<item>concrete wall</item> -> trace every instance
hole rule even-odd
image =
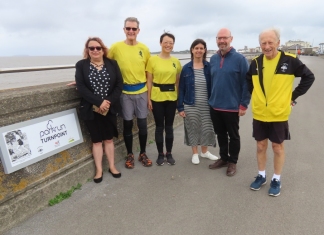
[[[91,141],[84,124],[80,119],[80,125],[84,139],[83,143],[29,166],[19,170],[10,174],[5,174],[2,163],[0,161],[0,234],[22,221],[48,206],[48,201],[61,192],[65,192],[79,183],[84,184],[92,179],[94,175],[95,169],[91,152]],[[0,127],[58,112],[78,107],[80,98],[75,88],[66,86],[65,83],[58,83],[49,85],[12,89],[0,91]],[[122,119],[118,117],[118,123],[119,137],[115,139],[116,158],[116,162],[122,160],[126,155],[126,151],[122,137]],[[154,131],[155,127],[152,114],[150,113],[148,119],[148,142],[154,139]],[[136,151],[139,145],[137,135],[136,122],[134,119],[134,150]],[[174,126],[182,124],[182,118],[176,115]],[[105,161],[103,166],[107,167],[107,161]]]

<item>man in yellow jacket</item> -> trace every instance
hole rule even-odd
[[[285,156],[284,147],[284,140],[289,140],[290,136],[288,124],[288,119],[293,105],[296,104],[296,99],[307,92],[315,80],[314,75],[295,55],[276,50],[280,44],[280,32],[273,28],[262,31],[259,36],[259,42],[263,54],[253,59],[250,66],[247,76],[248,87],[252,96],[251,100],[253,117],[253,136],[257,142],[257,159],[259,172],[255,180],[249,187],[253,190],[258,190],[267,182],[265,170],[266,164],[266,153],[268,145],[268,138],[272,143],[272,147],[274,155],[274,174],[271,181],[269,192],[269,196],[279,196],[281,185],[280,176],[283,168]],[[293,85],[295,77],[302,77],[299,85],[293,90]]]

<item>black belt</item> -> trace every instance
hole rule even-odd
[[[153,82],[153,86],[155,87],[159,87],[161,89],[159,90],[163,92],[168,91],[175,91],[175,84],[158,84]]]

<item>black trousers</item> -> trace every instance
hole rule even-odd
[[[220,150],[219,154],[222,160],[234,163],[237,163],[240,150],[240,146],[239,123],[239,119],[238,112],[231,112],[221,111],[215,110],[211,108],[210,111],[211,117],[213,124],[215,133],[217,136],[218,143]]]
[[[152,101],[152,104],[153,110],[152,110],[156,126],[155,134],[155,138],[157,149],[159,153],[163,153],[163,134],[165,130],[165,138],[166,152],[171,152],[172,150],[174,138],[173,129],[173,124],[175,116],[177,101],[166,101],[158,102]]]

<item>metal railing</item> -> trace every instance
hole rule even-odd
[[[52,66],[39,66],[29,67],[11,68],[6,68],[0,69],[0,74],[10,73],[27,72],[43,71],[50,70],[71,69],[76,67],[75,66],[75,65],[56,65]]]
[[[32,72],[39,71],[54,70],[67,69],[71,69],[75,68],[75,65],[54,65],[52,66],[39,66],[14,68],[6,68],[0,69],[0,74],[14,73],[25,72]],[[188,60],[192,59],[189,57],[185,57],[187,58],[179,58],[179,60]]]
[[[14,73],[25,72],[32,72],[39,71],[54,70],[67,69],[71,69],[75,68],[75,65],[54,65],[52,66],[40,66],[13,68],[6,68],[0,69],[0,74]],[[261,53],[250,53],[252,54],[248,54],[244,55],[248,58],[249,57],[253,57],[260,54]],[[191,57],[186,57],[184,58],[179,58],[179,60],[191,60]],[[212,56],[208,55],[207,57],[208,59]]]

